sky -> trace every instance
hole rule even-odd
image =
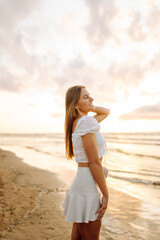
[[[64,132],[65,104],[65,94],[68,88],[75,85],[84,85],[94,100],[94,105],[110,108],[110,115],[100,123],[102,132],[141,132],[160,131],[160,6],[160,0],[67,0],[0,0],[0,126],[0,133],[43,133]],[[92,116],[96,113],[88,113]]]

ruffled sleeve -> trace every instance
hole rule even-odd
[[[82,136],[88,133],[95,133],[100,129],[100,125],[99,124],[95,118],[90,116],[84,116],[80,118],[77,124],[76,133],[80,136]]]

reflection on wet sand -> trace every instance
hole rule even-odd
[[[107,234],[108,239],[113,240],[111,239],[122,240],[133,240],[138,239],[151,240],[158,240],[160,232],[160,209],[156,208],[150,204],[146,204],[145,202],[135,198],[131,196],[115,190],[113,188],[109,188],[110,198],[108,210],[105,215],[105,217],[103,220],[103,226],[104,230]],[[152,220],[154,216],[154,221]]]

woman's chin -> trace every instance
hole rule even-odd
[[[88,107],[90,108],[88,109],[93,110],[95,106],[93,105],[92,105]]]

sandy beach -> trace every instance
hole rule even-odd
[[[55,239],[59,240],[64,239],[69,239],[71,228],[71,224],[65,222],[61,211],[60,210],[60,205],[62,201],[63,190],[64,186],[61,182],[57,180],[56,176],[52,173],[29,166],[21,161],[14,153],[0,150],[0,232],[0,238],[5,239],[10,239],[14,240],[23,239],[27,240],[32,239]]]
[[[64,184],[57,179],[56,175],[45,170],[41,170],[33,167],[31,167],[26,164],[12,152],[0,150],[0,238],[3,239],[18,240],[43,239],[49,240],[53,239],[60,240],[70,239],[71,225],[73,224],[65,222],[61,207],[66,189]],[[102,236],[101,239],[105,239]]]
[[[37,240],[69,240],[71,231],[72,224],[65,221],[62,210],[62,205],[67,188],[67,179],[71,178],[72,174],[70,170],[63,169],[63,177],[57,172],[52,172],[33,167],[23,162],[23,158],[16,157],[16,153],[0,149],[0,239],[13,240],[28,240],[32,239]],[[107,183],[109,191],[109,203],[108,208],[102,221],[102,226],[100,240],[141,240],[139,239],[147,240],[151,239],[150,236],[152,236],[152,240],[158,240],[160,228],[159,223],[159,212],[151,206],[146,201],[134,197],[122,191],[119,191],[112,187],[111,178],[108,178]]]

